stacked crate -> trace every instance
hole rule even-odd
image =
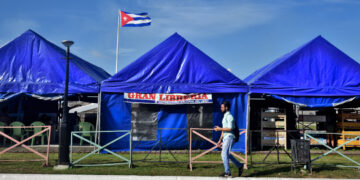
[[[339,122],[337,122],[337,126],[338,132],[343,133],[337,141],[337,144],[340,145],[346,142],[350,139],[355,138],[357,134],[358,135],[360,136],[360,113],[359,115],[357,111],[350,112],[348,112],[341,110],[339,112]],[[360,147],[360,141],[356,140],[349,143],[343,146],[344,151],[347,147]]]
[[[287,133],[285,132],[286,128],[286,116],[285,109],[267,109],[263,108],[262,110],[261,108],[261,148],[262,150],[264,146],[274,146],[278,144],[278,145],[283,146],[287,149]]]

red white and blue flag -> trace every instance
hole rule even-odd
[[[137,14],[125,12],[124,11],[120,11],[121,23],[121,27],[136,27],[149,26],[151,23],[151,19],[148,15],[147,13],[141,13]]]

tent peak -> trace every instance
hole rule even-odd
[[[181,36],[181,35],[176,32],[169,37],[170,38],[175,37],[173,38],[177,37],[180,38],[185,39],[185,38]]]
[[[319,35],[317,37],[310,41],[310,43],[313,42],[322,42],[323,41],[328,42],[323,36]]]
[[[29,29],[25,32],[30,32],[35,33],[35,31],[31,29]]]
[[[52,44],[52,43],[47,40],[39,34],[31,29],[28,29],[28,30],[24,32],[24,33],[19,36],[20,37],[26,38],[29,37],[35,37],[36,39],[40,39],[44,41],[48,42]]]
[[[102,92],[132,92],[155,93],[191,93],[195,92],[200,93],[238,93],[247,91],[247,85],[242,81],[200,50],[178,34],[175,33],[168,38],[133,62],[108,79],[103,81],[101,86]]]
[[[31,29],[29,29],[22,34],[33,34],[39,36],[40,36],[40,35]]]
[[[3,93],[19,93],[17,92],[36,94],[60,94],[64,92],[64,88],[63,85],[65,80],[64,76],[66,68],[63,58],[66,54],[65,50],[57,46],[32,30],[29,29],[4,46],[0,48],[0,72],[1,76],[0,85],[0,92]],[[110,76],[110,75],[100,68],[72,54],[71,55],[72,60],[70,61],[71,73],[69,80],[69,93],[99,93],[99,83]]]
[[[304,45],[277,59],[248,76],[245,80],[250,86],[250,93],[264,93],[280,95],[299,96],[359,96],[360,72],[360,64],[344,53],[320,35]]]

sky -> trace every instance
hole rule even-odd
[[[152,26],[119,28],[119,69],[123,68],[176,32],[234,74],[241,79],[245,79],[250,74],[281,56],[321,35],[338,48],[360,63],[360,1],[355,0],[228,0],[217,1],[213,0],[129,0],[57,0],[0,0],[0,47],[17,37],[27,30],[31,29],[58,46],[63,47],[61,40],[72,40],[76,43],[71,48],[72,53],[102,68],[112,75],[115,73],[116,40],[118,9],[133,13],[147,12],[152,20]]]

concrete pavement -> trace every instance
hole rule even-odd
[[[215,177],[181,176],[144,176],[122,175],[72,175],[52,174],[0,174],[0,180],[214,180],[235,179],[258,180],[299,180],[298,178],[263,178],[243,177],[225,178],[219,177]],[[338,179],[333,179],[307,178],[303,178],[301,180],[336,180]]]

